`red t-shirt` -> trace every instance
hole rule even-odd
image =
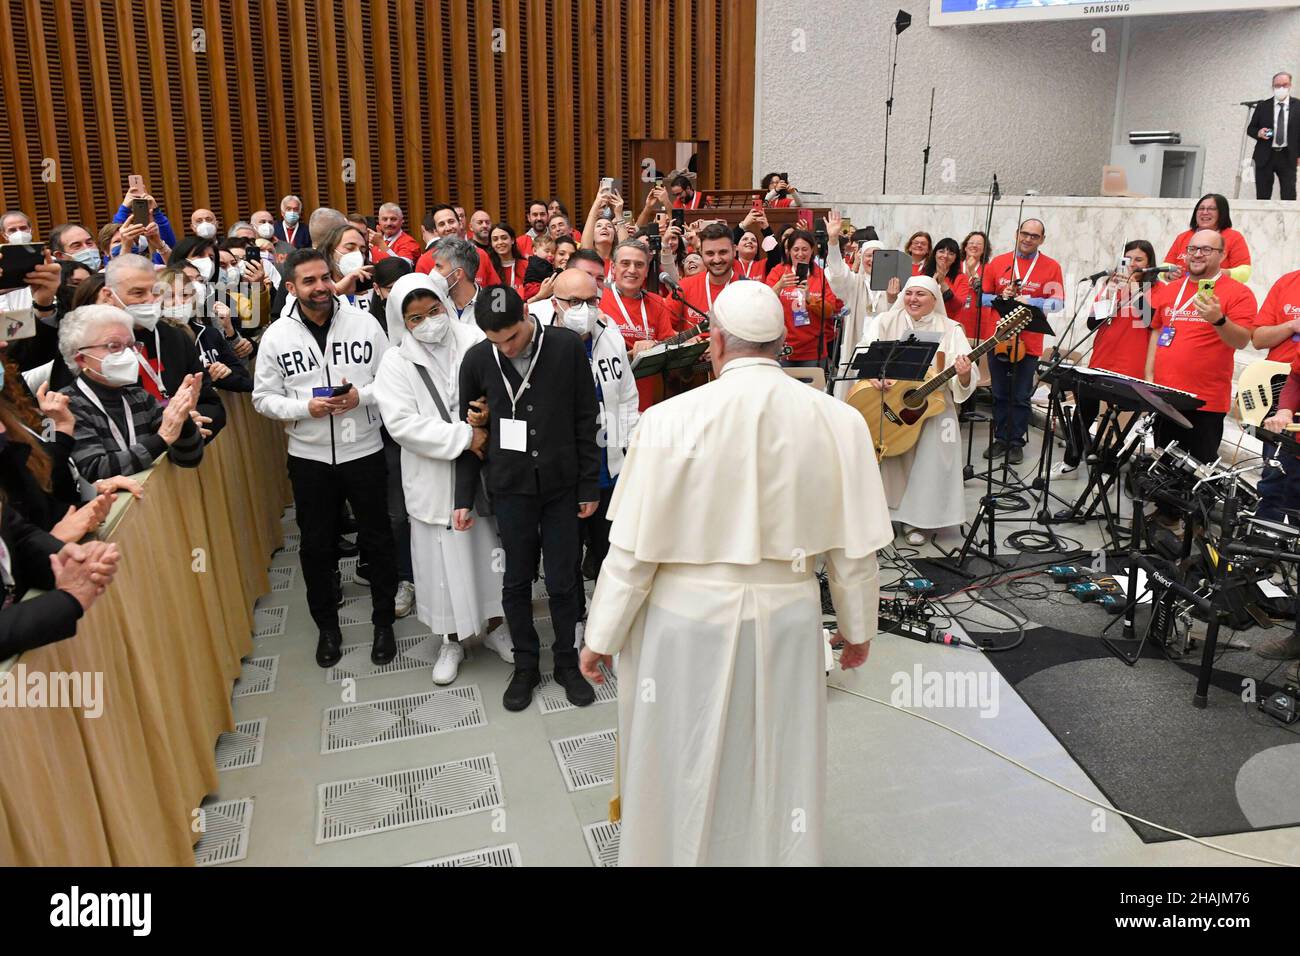
[[[1060,264],[1049,257],[1040,253],[1033,259],[1027,260],[1019,257],[1012,251],[993,258],[985,267],[983,284],[984,294],[1000,295],[1017,275],[1021,281],[1019,295],[1036,298],[1064,299],[1064,284]],[[1026,333],[1020,335],[1027,355],[1041,357],[1043,338],[1042,333]],[[995,312],[994,323],[987,334],[991,334],[999,319]]]
[[[726,283],[720,285],[711,280],[707,270],[684,278],[680,284],[684,298],[694,307],[707,312],[711,311],[712,303],[729,283],[734,280],[734,268],[732,276]],[[686,307],[684,303],[674,298],[668,298],[667,305],[672,314],[675,331],[682,332],[698,324],[703,320],[700,316]]]
[[[391,254],[404,258],[413,263],[420,257],[420,245],[412,236],[401,230],[396,237],[388,242],[389,253],[371,246],[371,261],[377,261],[387,257]]]
[[[923,274],[925,264],[925,260],[918,262],[913,261],[911,268],[911,275],[915,276]]]
[[[673,201],[672,208],[679,209],[687,209],[696,210],[701,207],[703,200],[702,195],[699,191],[695,191],[689,203],[684,203],[679,199]]]
[[[988,305],[980,309],[974,294],[974,286],[970,277],[962,270],[951,283],[954,298],[946,304],[946,310],[950,318],[961,324],[972,346],[990,337],[995,331],[1000,316]]]
[[[1154,383],[1193,393],[1205,402],[1200,411],[1226,413],[1230,405],[1235,351],[1221,340],[1216,330],[1201,318],[1195,306],[1196,282],[1185,276],[1183,280],[1168,283],[1153,291],[1152,308],[1153,315],[1152,334],[1159,335],[1166,326],[1173,328],[1173,339],[1166,345],[1158,345],[1155,352]],[[1257,305],[1254,294],[1244,285],[1222,274],[1216,279],[1215,292],[1225,317],[1238,324],[1252,329],[1256,320]]]
[[[1280,325],[1300,317],[1300,271],[1294,271],[1284,275],[1276,281],[1268,293],[1259,311],[1254,327],[1264,327]],[[1297,344],[1300,335],[1294,335],[1269,349],[1268,360],[1292,364],[1300,358],[1300,348]]]
[[[1220,231],[1225,250],[1220,268],[1225,271],[1252,262],[1249,250],[1243,235],[1235,229],[1227,228]],[[1163,261],[1178,266],[1181,270],[1186,268],[1186,248],[1197,229],[1188,229],[1177,236],[1166,255]]]
[[[786,343],[792,350],[789,359],[793,361],[815,360],[819,358],[818,336],[820,331],[824,344],[820,349],[822,358],[827,354],[835,338],[835,323],[829,320],[842,308],[842,303],[835,294],[820,267],[811,262],[805,302],[808,313],[809,323],[799,326],[794,325],[793,307],[796,289],[788,288],[777,293],[785,313]],[[766,277],[765,282],[772,287],[792,268],[779,263]],[[824,296],[824,303],[817,301]]]
[[[674,335],[673,315],[663,297],[651,292],[644,292],[641,298],[629,298],[619,295],[615,289],[609,288],[603,292],[600,310],[609,320],[608,324],[617,329],[623,336],[630,360],[635,343],[644,340],[659,341]],[[654,375],[637,380],[641,412],[649,407],[653,399]]]
[[[1143,320],[1141,306],[1135,307],[1130,303],[1128,285],[1120,287],[1114,302],[1114,312],[1094,334],[1093,350],[1088,365],[1095,369],[1102,369],[1139,379],[1145,379],[1145,365],[1151,332]],[[1094,300],[1094,306],[1106,296],[1103,289]],[[1153,294],[1160,287],[1156,287],[1148,294]]]
[[[736,256],[733,265],[733,271],[736,278],[751,279],[764,282],[766,270],[766,261],[764,257],[760,256],[747,263]]]

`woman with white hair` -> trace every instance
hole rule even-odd
[[[828,250],[824,272],[832,290],[845,304],[846,312],[841,333],[841,351],[839,368],[833,394],[843,400],[854,382],[844,377],[855,373],[850,364],[855,352],[854,344],[859,340],[870,321],[893,306],[901,290],[901,283],[892,279],[888,290],[871,290],[871,270],[875,250],[885,248],[878,240],[865,241],[858,245],[856,264],[851,268],[846,262],[840,248],[842,218],[838,211],[831,210],[827,217]]]
[[[922,545],[928,536],[922,532],[959,526],[965,519],[960,430],[955,407],[970,397],[977,385],[968,354],[972,348],[961,325],[947,316],[938,283],[929,276],[912,276],[904,286],[900,302],[868,324],[857,346],[864,347],[877,340],[896,341],[915,331],[939,336],[938,372],[952,366],[956,373],[940,391],[945,401],[943,412],[923,422],[918,442],[908,452],[880,460],[880,471],[892,520],[903,525],[908,545]],[[869,386],[883,389],[891,384],[873,379]]]
[[[446,685],[455,680],[464,654],[462,641],[476,634],[506,662],[513,664],[512,642],[506,627],[490,628],[502,618],[502,571],[494,568],[494,553],[500,544],[493,518],[479,518],[467,532],[452,529],[456,459],[467,451],[482,456],[487,440],[485,409],[469,416],[474,425],[461,420],[460,363],[468,349],[485,337],[476,324],[452,320],[456,313],[444,278],[436,273],[412,273],[397,279],[387,297],[386,312],[390,347],[381,361],[374,388],[384,427],[401,448],[401,474],[409,522],[417,617],[435,633],[446,635],[433,670],[433,682]]]
[[[178,467],[197,467],[203,456],[203,438],[190,413],[197,404],[202,376],[188,374],[172,394],[165,409],[139,383],[140,365],[132,316],[112,305],[87,305],[73,311],[60,322],[59,345],[64,362],[78,377],[61,391],[69,397],[69,410],[76,418],[72,459],[82,477],[91,482],[118,475],[128,475],[150,468],[165,451]]]

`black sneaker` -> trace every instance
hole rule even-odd
[[[370,582],[369,569],[368,563],[363,563],[359,561],[354,569],[353,574],[354,581],[365,586],[369,586]]]
[[[1008,463],[1013,465],[1022,463],[1024,458],[1023,447],[1019,445],[1011,445],[1007,451],[1007,459]]]
[[[341,650],[342,636],[340,631],[336,629],[324,629],[319,632],[318,643],[316,651],[316,661],[321,668],[329,668],[338,663],[341,658]]]
[[[526,709],[531,703],[534,688],[540,684],[540,674],[538,668],[515,670],[503,697],[503,705],[507,710],[516,712]]]
[[[557,683],[564,687],[568,701],[578,707],[584,707],[593,703],[595,699],[595,692],[577,667],[564,667],[556,666],[554,673],[554,678]]]
[[[390,662],[395,658],[397,651],[394,632],[392,626],[382,625],[375,625],[371,657],[372,663],[381,666]]]
[[[359,554],[359,549],[358,545],[341,536],[338,540],[337,550],[339,557],[352,557]]]
[[[993,442],[992,446],[984,452],[983,457],[987,459],[999,458],[1007,452],[1007,445],[1003,442],[999,440]]]

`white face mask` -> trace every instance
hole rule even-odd
[[[157,301],[149,303],[141,303],[129,305],[125,304],[114,290],[113,294],[121,306],[132,318],[135,325],[147,331],[152,331],[157,325],[161,312],[161,303]]]
[[[195,233],[200,237],[206,239],[212,238],[216,235],[217,229],[215,224],[210,222],[202,222],[195,226]]]
[[[15,230],[8,235],[8,242],[11,244],[25,244],[32,242],[32,232],[23,230]]]
[[[214,265],[210,256],[197,259],[190,259],[189,263],[197,269],[202,280],[206,281],[212,278],[214,270]]]
[[[585,336],[591,333],[594,325],[595,310],[586,302],[574,305],[562,313],[561,320],[563,326],[575,332],[581,336]]]
[[[191,301],[181,304],[163,308],[161,312],[162,317],[173,321],[188,322],[192,317],[194,313],[194,301]]]
[[[440,344],[447,336],[450,326],[450,317],[444,312],[427,318],[413,329],[409,330],[414,338],[419,342],[430,345]]]
[[[92,247],[82,249],[77,252],[72,254],[72,259],[81,263],[93,271],[97,272],[102,266],[102,260],[99,249]]]
[[[1273,92],[1276,100],[1281,101],[1287,99],[1290,94],[1290,87],[1278,86],[1273,87]]]
[[[344,276],[357,271],[365,266],[365,259],[363,254],[360,250],[355,250],[344,254],[338,258],[338,266]]]
[[[269,222],[264,222],[256,225],[255,230],[259,237],[265,239],[269,239],[273,237],[274,233],[274,224]]]
[[[241,279],[242,271],[238,263],[223,270],[225,281],[228,285],[237,285]]]
[[[194,290],[194,301],[198,302],[202,302],[206,301],[207,295],[207,287],[205,283],[201,281],[196,280],[191,283]]]
[[[100,376],[111,385],[120,386],[132,385],[138,381],[139,373],[139,364],[136,352],[132,349],[128,349],[119,353],[107,355],[103,358],[100,364]]]

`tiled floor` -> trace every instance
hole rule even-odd
[[[606,821],[609,748],[600,735],[616,725],[615,707],[603,702],[584,709],[547,707],[539,696],[527,711],[513,715],[500,705],[510,669],[489,651],[474,649],[460,671],[457,701],[429,700],[432,644],[414,615],[397,623],[404,650],[399,662],[374,675],[368,661],[369,625],[346,625],[343,639],[365,645],[330,673],[314,664],[315,641],[295,552],[274,557],[273,591],[259,602],[256,658],[274,660],[248,672],[251,694],[235,697],[235,713],[243,735],[222,741],[223,760],[239,767],[223,771],[211,802],[251,800],[220,808],[202,846],[221,863],[240,855],[239,820],[252,820],[238,865],[589,865],[614,859],[614,838]],[[980,653],[880,635],[864,668],[829,678],[828,864],[978,864],[1233,865],[1244,860],[1185,840],[1144,845],[1124,822],[949,731],[862,697],[890,700],[892,675],[915,668],[980,673],[999,683],[999,714],[985,719],[976,708],[926,709],[925,713],[1090,799],[1105,802],[1088,778]],[[1300,863],[1300,827],[1213,838],[1212,843],[1241,852]],[[411,695],[421,698],[364,709],[335,736],[324,730],[327,711]],[[1099,542],[1095,527],[1070,526],[1067,533],[1091,547]],[[350,582],[344,588],[365,620],[368,592]],[[968,483],[968,514],[974,514],[983,482]],[[538,619],[543,645],[550,641],[549,620]],[[324,784],[382,778],[328,791]],[[1057,485],[1063,492],[1082,487],[1074,477]],[[1023,472],[1031,472],[1038,448],[1031,446]],[[558,759],[568,753],[572,772],[566,775]],[[999,538],[1025,525],[1000,525]],[[317,842],[325,818],[327,842]]]

